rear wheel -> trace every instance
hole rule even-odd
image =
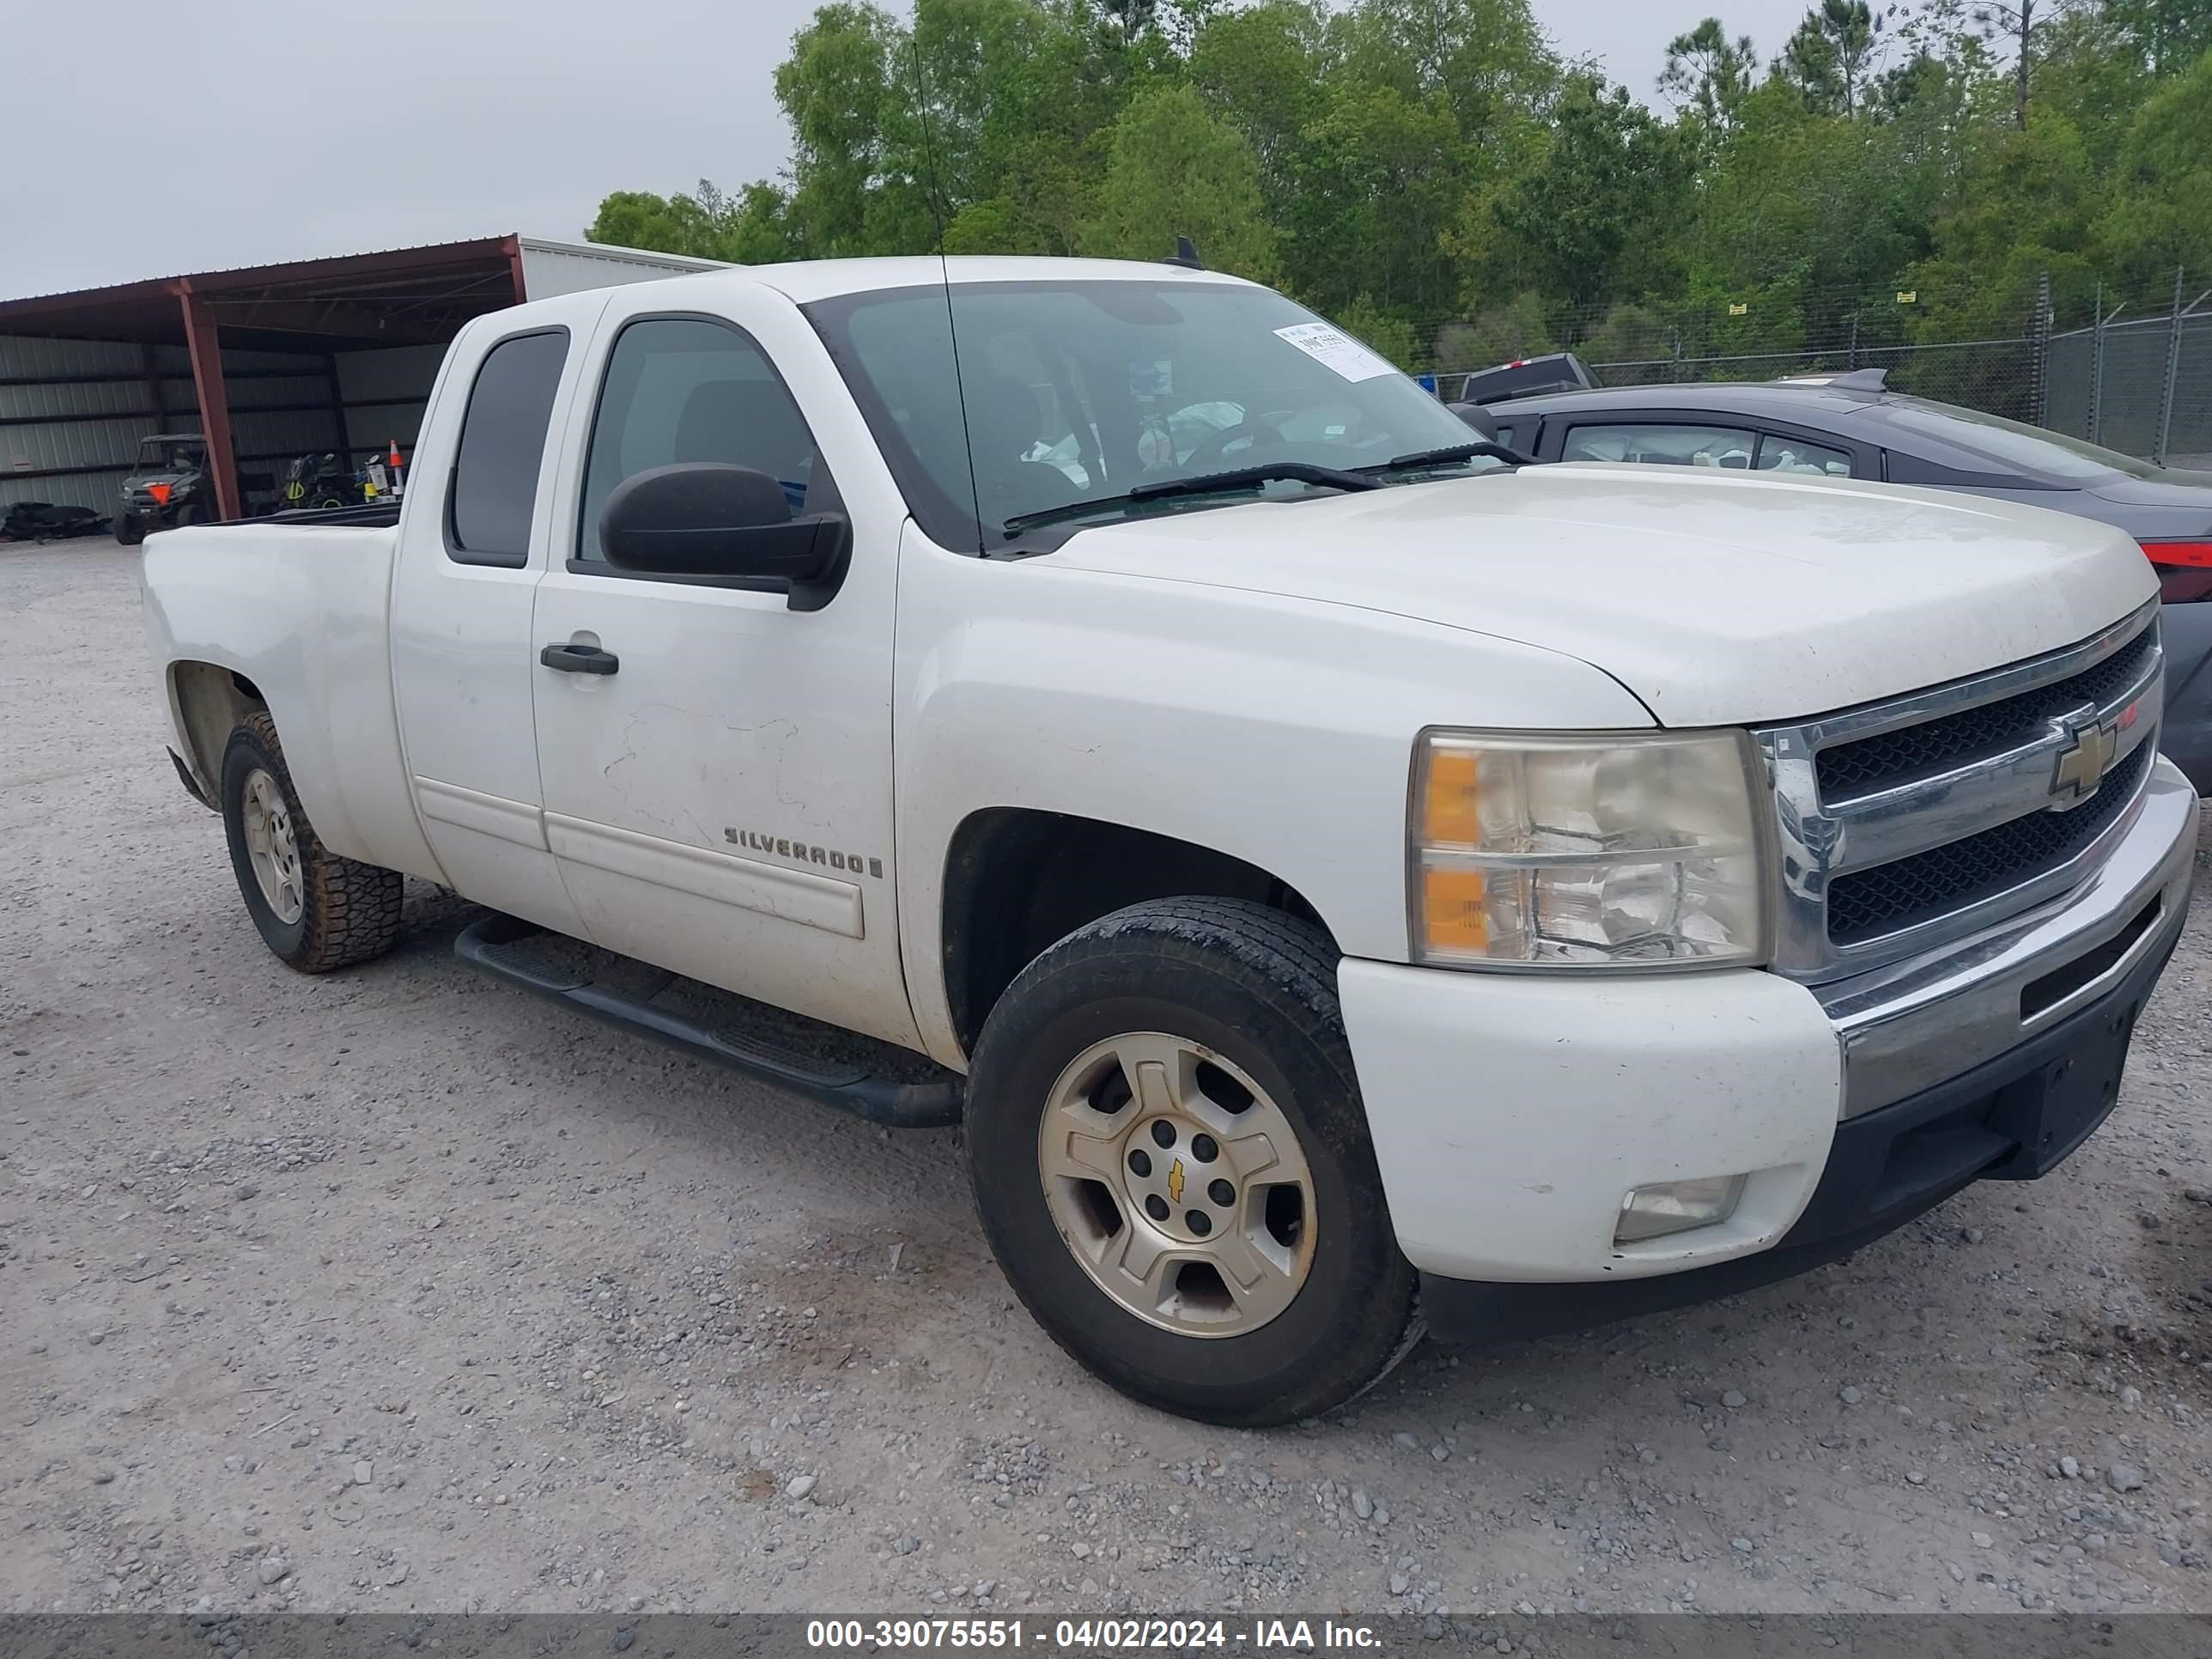
[[[234,729],[224,756],[220,798],[235,877],[249,914],[272,953],[300,972],[319,973],[367,961],[388,951],[398,939],[404,879],[398,872],[340,857],[323,847],[299,803],[269,715],[257,711]]]
[[[1335,951],[1318,928],[1254,903],[1184,898],[1135,906],[1080,929],[1045,952],[1020,975],[990,1015],[970,1072],[966,1138],[972,1182],[994,1254],[1035,1318],[1074,1357],[1110,1383],[1148,1404],[1212,1422],[1255,1428],[1292,1421],[1339,1407],[1381,1379],[1419,1335],[1414,1272],[1396,1248],[1334,994]]]

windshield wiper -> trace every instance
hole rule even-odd
[[[1255,489],[1271,482],[1297,482],[1352,491],[1372,490],[1382,486],[1366,471],[1351,471],[1311,463],[1285,460],[1139,484],[1124,495],[1091,499],[1018,515],[1003,521],[1004,532],[1012,535],[1065,520],[1163,499]]]
[[[1479,440],[1456,445],[1398,456],[1376,466],[1361,469],[1365,472],[1393,472],[1451,464],[1478,458],[1492,458],[1516,466],[1538,465],[1534,458],[1491,441]]]

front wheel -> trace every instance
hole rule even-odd
[[[339,857],[323,846],[299,802],[269,714],[256,711],[235,727],[224,755],[219,796],[235,876],[249,914],[272,953],[300,972],[319,973],[366,961],[388,951],[398,939],[404,883],[399,872]]]
[[[146,533],[145,521],[139,514],[127,508],[118,512],[113,517],[112,528],[116,541],[123,546],[137,546],[143,542]]]
[[[1264,1428],[1340,1407],[1381,1379],[1419,1336],[1415,1274],[1395,1245],[1334,991],[1335,949],[1316,927],[1253,902],[1182,898],[1131,907],[1070,934],[1028,967],[991,1012],[971,1066],[965,1132],[972,1184],[994,1255],[1034,1317],[1074,1358],[1126,1394],[1165,1410],[1226,1425]]]

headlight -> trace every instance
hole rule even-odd
[[[1413,959],[1442,967],[1638,967],[1757,963],[1766,953],[1755,750],[1743,732],[1518,737],[1437,729],[1424,733],[1415,754],[1409,828],[1409,907]]]

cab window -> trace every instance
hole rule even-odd
[[[793,517],[808,511],[809,495],[818,493],[818,460],[812,436],[795,402],[761,349],[744,332],[728,324],[697,318],[656,318],[634,321],[623,330],[609,358],[589,440],[576,557],[580,562],[605,567],[599,520],[607,499],[617,485],[641,471],[680,462],[715,462],[746,466],[778,480]]]
[[[520,568],[526,562],[542,460],[569,339],[565,329],[516,336],[496,343],[482,361],[465,408],[447,506],[447,556],[459,562]]]

